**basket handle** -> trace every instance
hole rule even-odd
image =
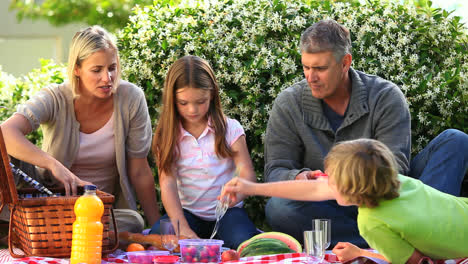
[[[14,234],[12,228],[13,224],[13,219],[14,213],[16,209],[16,205],[14,204],[9,204],[10,208],[10,217],[9,230],[9,234],[8,241],[9,251],[12,257],[17,258],[23,257],[27,256],[25,254],[21,255],[19,255],[13,252],[13,247],[14,245],[13,240]]]
[[[110,210],[112,217],[113,224],[114,230],[114,238],[115,244],[113,248],[109,250],[103,250],[103,253],[110,253],[114,251],[118,248],[119,244],[118,232],[115,218],[113,210],[113,208],[110,208]]]

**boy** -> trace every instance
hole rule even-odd
[[[283,198],[307,201],[320,201],[334,199],[342,206],[358,205],[358,227],[361,235],[371,247],[377,249],[390,263],[404,263],[417,264],[422,259],[428,257],[432,259],[448,259],[468,257],[468,198],[456,197],[439,191],[415,179],[398,174],[396,162],[392,152],[381,142],[370,139],[359,139],[339,143],[330,150],[324,161],[325,171],[329,176],[328,181],[285,181],[261,184],[249,182],[236,178],[226,184],[225,193],[272,196]],[[367,253],[349,243],[340,243],[332,250],[343,262]]]

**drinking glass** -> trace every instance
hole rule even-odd
[[[319,263],[323,261],[325,254],[325,250],[324,246],[325,244],[323,240],[323,231],[321,230],[315,229],[317,230],[310,230],[304,231],[304,247],[305,253],[307,256],[307,262],[310,263]]]
[[[313,219],[312,222],[312,231],[315,230],[322,230],[323,234],[323,242],[325,243],[324,247],[325,251],[330,245],[331,241],[331,220],[329,219]]]
[[[172,254],[173,250],[177,247],[179,238],[178,230],[175,229],[170,219],[161,219],[160,222],[160,231],[162,246],[166,249]]]

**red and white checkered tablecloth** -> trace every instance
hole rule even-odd
[[[222,262],[222,264],[271,264],[276,263],[280,264],[295,263],[302,263],[307,264],[307,256],[303,253],[291,253],[287,254],[282,254],[263,256],[250,257],[242,258],[238,261]],[[345,263],[348,264],[388,264],[388,262],[380,259],[364,257],[360,257]],[[461,259],[439,260],[432,264],[468,264],[468,258]],[[329,251],[327,251],[331,253],[326,253],[324,260],[317,264],[339,263],[337,256]]]
[[[232,263],[241,264],[269,264],[278,263],[282,264],[291,263],[296,263],[301,264],[299,263],[307,264],[310,259],[303,253],[288,253],[286,254],[281,254],[261,256],[247,257],[242,258],[238,261],[222,262],[222,264],[228,264]],[[336,255],[332,254],[326,254],[324,259],[320,262],[315,262],[318,264],[339,263],[338,259],[337,259]],[[358,261],[352,262],[352,264],[361,264],[366,261],[356,260]]]
[[[7,250],[9,249],[1,249],[0,252],[0,263],[15,264],[69,264],[69,261],[67,260],[55,258],[39,257],[34,257],[16,258],[16,259],[11,256],[9,251]],[[21,253],[18,253],[15,251],[16,255]]]
[[[5,263],[10,261],[13,260],[13,259],[10,254],[8,250],[9,249],[1,249],[0,252],[0,263]]]
[[[243,264],[256,264],[279,263],[302,263],[306,264],[307,263],[307,259],[305,254],[301,253],[290,253],[286,254],[282,254],[272,255],[260,256],[244,257],[237,261],[221,262],[224,264],[230,263]]]
[[[287,254],[282,254],[263,256],[241,258],[239,261],[223,262],[220,264],[271,264],[275,263],[282,264],[286,264],[290,263],[295,264],[307,263],[307,259],[305,253],[291,253]],[[0,249],[0,263],[11,264],[67,264],[70,262],[66,259],[38,257],[34,257],[20,258],[16,259],[12,257],[7,249]],[[468,264],[468,258],[462,258],[464,259],[440,260],[433,264]],[[375,262],[370,259],[364,258],[359,258],[347,263],[348,264],[363,264],[374,263],[383,264],[387,262],[381,261]],[[319,264],[339,263],[337,256],[331,253],[327,253],[324,260]],[[103,259],[102,264],[115,263],[127,263],[127,259],[115,258],[110,259]]]

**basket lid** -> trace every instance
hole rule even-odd
[[[8,155],[6,149],[2,131],[0,126],[0,150],[1,154],[0,169],[0,196],[2,204],[17,203],[18,199],[18,196],[12,172]]]

